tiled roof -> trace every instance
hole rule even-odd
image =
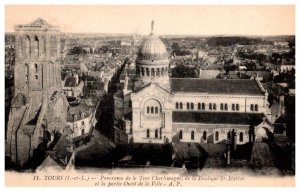
[[[217,124],[232,124],[251,125],[257,125],[263,121],[264,115],[261,113],[238,113],[210,112],[184,112],[177,111],[173,112],[173,123],[196,123]]]
[[[181,79],[178,78],[174,79],[170,79],[171,86],[171,90],[173,93],[180,92],[206,93],[213,94],[225,94],[234,95],[238,94],[243,95],[262,95],[263,93],[259,86],[256,82],[255,80],[233,80],[227,79],[229,80],[219,79],[191,79],[183,78]]]
[[[77,120],[76,121],[80,120],[87,117],[90,115],[91,106],[90,108],[85,102],[81,102],[78,106],[72,107],[70,108],[68,112],[67,119],[68,122],[72,122],[74,121],[74,117],[75,115],[77,116]],[[81,116],[83,112],[83,118]]]

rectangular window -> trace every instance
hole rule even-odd
[[[232,104],[232,110],[235,111],[235,104]]]

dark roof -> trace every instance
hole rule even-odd
[[[197,123],[218,124],[233,124],[252,125],[256,125],[262,122],[264,117],[265,116],[261,113],[247,113],[249,114],[241,113],[217,112],[198,112],[177,111],[173,112],[173,122],[176,123],[182,122],[189,123]]]
[[[75,115],[77,116],[77,120],[76,121],[80,120],[89,116],[90,116],[91,111],[91,107],[90,107],[85,103],[87,102],[82,102],[77,106],[69,108],[67,116],[67,120],[68,122],[72,122],[74,121],[74,117]],[[81,116],[83,112],[83,117],[81,117]]]
[[[262,95],[263,93],[259,86],[256,82],[255,80],[235,80],[230,79],[226,80],[222,79],[186,79],[188,78],[181,79],[177,78],[175,79],[170,79],[171,85],[171,91],[176,93],[177,92],[195,92],[200,93],[223,94],[239,94],[258,95]]]
[[[76,78],[74,77],[68,77],[67,79],[66,77],[65,86],[68,87],[75,87],[76,85]]]

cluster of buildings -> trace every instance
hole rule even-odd
[[[120,47],[138,47],[137,51],[129,49],[116,55],[112,53],[94,53],[94,49],[89,49],[86,56],[72,56],[66,60],[62,69],[60,57],[62,56],[59,29],[40,18],[30,24],[16,25],[16,60],[14,77],[15,89],[9,114],[5,145],[5,153],[12,163],[23,166],[37,156],[37,151],[43,143],[47,151],[45,159],[40,163],[39,169],[44,169],[51,164],[61,168],[73,168],[76,155],[76,148],[91,135],[97,121],[96,114],[102,96],[108,93],[109,86],[119,69],[124,70],[120,73],[119,82],[121,88],[113,95],[114,103],[114,139],[114,143],[133,146],[134,144],[161,145],[171,145],[175,152],[180,152],[184,146],[186,152],[190,151],[191,144],[198,144],[197,148],[205,151],[207,155],[213,155],[217,150],[221,152],[218,159],[224,155],[228,165],[231,159],[238,154],[237,150],[250,145],[250,155],[253,148],[270,141],[278,135],[283,136],[286,128],[275,124],[274,113],[278,111],[270,102],[270,95],[274,95],[274,90],[268,91],[270,86],[262,79],[263,75],[258,72],[248,72],[238,74],[235,78],[216,79],[218,72],[199,69],[199,78],[172,78],[169,73],[172,66],[168,50],[160,38],[154,34],[154,22],[152,22],[150,35],[141,42],[141,37],[131,37],[120,42]],[[212,50],[208,53],[204,52],[197,52],[190,57],[192,63],[200,58],[209,60],[234,59],[234,55],[228,50],[224,50],[225,55],[220,56],[219,52]],[[276,75],[292,70],[289,64],[282,63]],[[275,97],[279,102],[279,108],[283,109],[282,96],[287,92],[282,92]],[[128,52],[132,52],[130,62],[123,67],[124,59],[128,56]],[[276,44],[276,46],[286,48],[286,44]],[[182,61],[188,61],[188,58],[181,58]]]
[[[29,24],[19,25],[15,27],[16,33],[15,47],[16,61],[14,71],[14,96],[12,99],[6,131],[5,142],[5,154],[11,163],[25,167],[32,162],[36,162],[35,158],[41,159],[39,152],[46,151],[46,159],[41,163],[41,167],[52,163],[61,168],[71,168],[74,163],[76,143],[89,136],[97,121],[95,115],[97,109],[101,98],[105,92],[103,83],[96,80],[92,82],[82,78],[82,74],[77,70],[65,71],[63,81],[62,78],[60,59],[61,55],[60,32],[58,26],[51,25],[39,17],[38,19]],[[92,84],[89,95],[85,95],[84,89]]]

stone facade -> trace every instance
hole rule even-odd
[[[66,124],[68,102],[65,97],[61,92],[60,64],[56,61],[60,55],[60,33],[57,26],[51,25],[40,18],[29,24],[15,26],[16,34],[16,50],[15,83],[15,94],[10,111],[7,131],[6,150],[6,156],[10,157],[12,162],[21,165],[25,164],[33,154],[33,150],[37,148],[39,144],[47,140],[44,136],[47,132],[51,134],[62,131]]]
[[[270,114],[269,105],[267,99],[269,95],[258,80],[242,80],[190,79],[170,79],[168,75],[168,67],[169,63],[167,51],[164,45],[159,38],[154,36],[153,29],[150,36],[144,40],[139,51],[136,63],[136,72],[137,78],[135,82],[131,83],[126,75],[124,89],[115,94],[115,114],[117,118],[123,116],[123,124],[127,133],[129,142],[138,143],[166,143],[178,141],[186,142],[209,143],[226,143],[227,140],[234,139],[235,144],[244,144],[259,139],[266,138],[273,130],[269,120]],[[174,113],[177,114],[174,118]]]

